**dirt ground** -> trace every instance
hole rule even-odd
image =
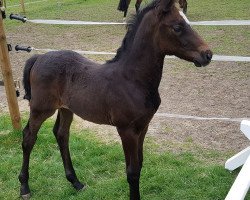
[[[162,102],[158,112],[163,113],[209,117],[246,118],[250,118],[250,101],[249,97],[250,85],[250,70],[249,63],[221,62],[212,62],[208,67],[202,68],[197,68],[191,63],[179,60],[166,59],[160,89]],[[159,116],[155,116],[150,125],[147,137],[151,138],[159,144],[159,148],[175,150],[198,147],[204,149],[212,149],[227,152],[235,153],[249,146],[249,142],[245,136],[240,132],[240,122],[236,122],[216,120],[198,120],[170,118]],[[20,28],[8,35],[8,39],[15,43],[21,40],[23,44],[37,45],[41,48],[52,48],[50,44],[60,46],[61,49],[75,49],[90,50],[95,49],[99,42],[85,43],[80,39],[78,31],[72,32],[68,35],[66,34],[61,37],[48,37],[43,34],[47,30],[35,29],[29,34],[34,35],[34,38],[29,38],[18,34],[19,30],[31,32],[31,28],[28,26],[25,28]],[[76,124],[82,128],[89,128],[94,131],[105,141],[119,140],[114,127],[96,125],[76,118]],[[11,52],[10,55],[14,78],[16,80],[22,80],[22,72],[25,61],[33,54]],[[112,42],[108,50],[101,46],[100,51],[113,51],[118,47],[123,37],[112,34]],[[0,112],[7,112],[7,105],[4,87],[0,86]],[[22,100],[23,94],[23,90],[21,87],[21,95],[18,99],[21,112],[28,112],[28,101]],[[102,62],[109,57],[97,57],[97,62]],[[66,43],[69,39],[71,44]]]

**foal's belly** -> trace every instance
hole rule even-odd
[[[83,119],[94,123],[101,124],[112,124],[108,113],[106,109],[102,106],[94,103],[85,104],[82,102],[83,103],[69,105],[69,109],[74,113]]]
[[[91,122],[98,124],[101,124],[112,125],[111,123],[106,117],[99,114],[97,115],[90,114],[88,113],[84,113],[76,111],[73,111],[74,113],[83,119],[88,121]]]

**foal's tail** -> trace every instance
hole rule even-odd
[[[23,74],[23,83],[25,91],[24,99],[26,99],[30,101],[31,97],[31,93],[30,80],[30,73],[31,69],[39,56],[38,54],[37,54],[33,56],[26,61]]]
[[[120,0],[119,4],[117,9],[120,11],[124,11],[123,12],[127,10],[128,9],[128,5],[127,0]]]

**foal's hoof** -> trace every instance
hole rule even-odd
[[[75,182],[73,185],[73,186],[77,191],[84,190],[85,190],[86,186],[85,188],[85,185],[79,182]]]
[[[31,196],[31,194],[29,192],[28,194],[22,195],[21,196],[22,199],[25,200],[29,200]]]
[[[20,197],[25,200],[31,199],[29,198],[31,197],[29,185],[26,183],[27,184],[22,184],[20,188]]]

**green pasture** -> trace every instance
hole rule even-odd
[[[78,199],[113,200],[118,199],[123,200],[128,199],[128,186],[126,180],[124,158],[121,145],[117,143],[105,144],[100,141],[90,129],[76,130],[73,126],[70,141],[70,146],[73,162],[79,179],[88,185],[87,190],[80,192],[76,192],[66,180],[60,154],[54,137],[52,131],[54,121],[51,119],[44,124],[39,133],[38,140],[34,148],[31,156],[30,171],[30,184],[33,199]],[[229,173],[222,165],[211,161],[223,156],[227,156],[216,152],[199,150],[198,154],[185,151],[177,153],[167,152],[156,153],[158,146],[151,139],[147,139],[145,143],[145,159],[144,166],[141,177],[141,189],[142,199],[147,200],[220,200],[224,199],[228,191],[238,172]],[[1,155],[0,160],[0,199],[12,200],[18,198],[19,194],[19,183],[17,178],[21,166],[22,154],[21,149],[22,133],[13,131],[8,117],[3,114],[0,118],[0,151]],[[26,122],[26,118],[22,121]]]
[[[125,175],[125,164],[121,145],[117,142],[106,144],[101,141],[91,129],[79,129],[74,123],[71,131],[70,146],[72,157],[76,172],[80,180],[88,185],[87,190],[77,193],[66,180],[62,163],[58,148],[52,132],[54,120],[50,118],[40,130],[37,142],[31,155],[30,172],[30,186],[32,193],[32,199],[39,200],[67,199],[124,200],[128,199],[129,191]],[[141,194],[142,200],[223,200],[230,188],[239,171],[229,173],[224,167],[222,160],[226,160],[233,152],[223,153],[213,150],[204,150],[198,146],[191,151],[186,150],[175,152],[163,150],[152,138],[147,137],[145,144],[145,159],[141,177]],[[43,25],[19,22],[6,19],[5,24],[7,39],[18,41],[15,37],[19,37],[19,43],[25,44],[39,48],[74,49],[100,51],[110,51],[115,52],[120,45],[126,30],[124,26],[65,26]],[[12,7],[18,4],[20,0],[8,0],[7,5],[7,16],[11,13],[20,13],[30,19],[55,19],[97,21],[122,21],[123,14],[117,11],[118,0],[52,0],[26,5],[26,14],[22,13],[20,7]],[[0,113],[0,199],[12,200],[19,198],[19,185],[18,176],[22,160],[22,153],[21,149],[22,133],[12,130],[10,119],[6,113]],[[250,28],[242,26],[230,27],[194,27],[211,46],[215,54],[224,55],[236,55],[249,56],[250,38]],[[191,21],[233,19],[249,19],[250,0],[188,0],[188,16]],[[105,60],[110,57],[89,56],[99,61]],[[27,114],[22,113],[23,127],[27,121]],[[134,14],[134,1],[131,2],[129,13]],[[166,141],[163,145],[172,145],[170,141]],[[27,3],[36,1],[30,0],[23,0]],[[143,5],[151,1],[145,0]],[[250,200],[249,193],[246,199]]]

